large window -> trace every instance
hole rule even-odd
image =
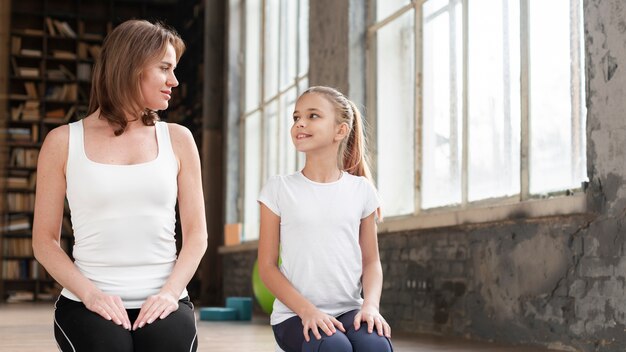
[[[508,203],[549,196],[580,188],[586,179],[584,82],[582,0],[417,0],[372,0],[374,9],[373,24],[368,31],[369,60],[374,94],[368,101],[370,116],[376,126],[376,166],[377,184],[389,216],[408,215],[439,208],[466,208],[474,205]]]
[[[245,36],[243,48],[243,91],[241,124],[243,151],[242,160],[241,185],[243,189],[243,217],[244,227],[243,240],[253,240],[258,238],[259,220],[259,207],[256,201],[260,189],[269,176],[294,172],[301,164],[291,141],[289,131],[292,121],[291,117],[296,99],[301,91],[307,87],[308,57],[308,0],[244,0],[244,16],[242,32]]]

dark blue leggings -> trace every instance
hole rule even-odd
[[[297,316],[290,318],[279,324],[272,326],[275,338],[279,346],[286,352],[392,352],[393,348],[391,342],[387,337],[379,336],[375,329],[373,333],[368,333],[367,328],[367,324],[363,323],[358,331],[355,331],[353,323],[358,310],[353,310],[337,317],[346,330],[346,334],[337,329],[335,334],[328,336],[321,330],[319,330],[322,337],[319,341],[309,332],[310,339],[309,343],[304,340],[302,320]]]
[[[137,352],[141,351],[152,352],[182,352],[197,351],[197,341],[195,319],[192,304],[187,297],[179,301],[179,308],[164,319],[160,319],[137,330],[131,332],[116,324],[87,309],[82,302],[77,302],[61,296],[55,306],[54,334],[60,351],[67,352]],[[139,309],[126,309],[132,326],[139,313]]]

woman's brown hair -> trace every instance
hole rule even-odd
[[[127,116],[139,116],[145,125],[152,125],[159,120],[157,113],[142,106],[142,98],[140,86],[142,72],[149,63],[159,59],[165,55],[169,43],[175,48],[177,62],[185,50],[185,44],[175,30],[166,27],[158,22],[154,24],[144,20],[129,20],[116,27],[105,39],[99,56],[94,66],[92,83],[88,114],[92,114],[100,108],[100,116],[108,121],[115,128],[115,135],[119,136],[123,133],[127,125]]]

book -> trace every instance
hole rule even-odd
[[[34,82],[25,82],[24,84],[28,99],[38,99],[38,94],[36,86]]]
[[[72,52],[65,50],[52,50],[52,57],[62,59],[76,59],[76,54]]]
[[[36,57],[41,57],[42,55],[42,54],[41,50],[35,49],[25,49],[25,48],[20,50],[20,54],[25,56]]]
[[[51,18],[50,17],[46,17],[45,21],[46,23],[46,27],[48,31],[48,33],[52,36],[56,36],[57,34],[56,30]]]
[[[90,64],[86,63],[78,63],[77,68],[77,76],[78,80],[83,81],[90,81],[91,79],[91,71],[92,69]]]
[[[22,118],[21,117],[24,107],[24,103],[20,104],[16,107],[12,107],[11,110],[11,120],[14,121],[18,121]]]
[[[18,67],[19,76],[24,77],[35,78],[39,78],[40,74],[40,72],[39,68],[31,67]]]
[[[11,38],[11,53],[15,55],[19,54],[21,49],[21,37],[14,36],[12,37]]]
[[[73,72],[63,65],[59,65],[59,70],[64,73],[67,78],[71,80],[75,80],[76,78],[76,77]]]

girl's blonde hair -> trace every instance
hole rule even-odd
[[[148,64],[163,57],[166,52],[169,43],[175,48],[177,62],[185,50],[185,43],[175,31],[159,23],[154,24],[144,20],[129,20],[116,27],[105,39],[99,56],[94,66],[88,115],[100,109],[100,116],[116,127],[115,136],[123,134],[128,122],[125,115],[133,116],[141,113],[141,121],[146,125],[153,125],[159,118],[156,112],[145,108],[142,103],[141,84],[141,74]]]
[[[337,113],[337,124],[346,123],[349,129],[348,136],[341,144],[338,155],[339,168],[351,174],[358,176],[363,176],[373,182],[367,159],[365,140],[364,136],[362,115],[354,103],[337,90],[333,88],[324,86],[314,86],[307,89],[302,95],[314,93],[319,94],[324,97],[335,106]]]

